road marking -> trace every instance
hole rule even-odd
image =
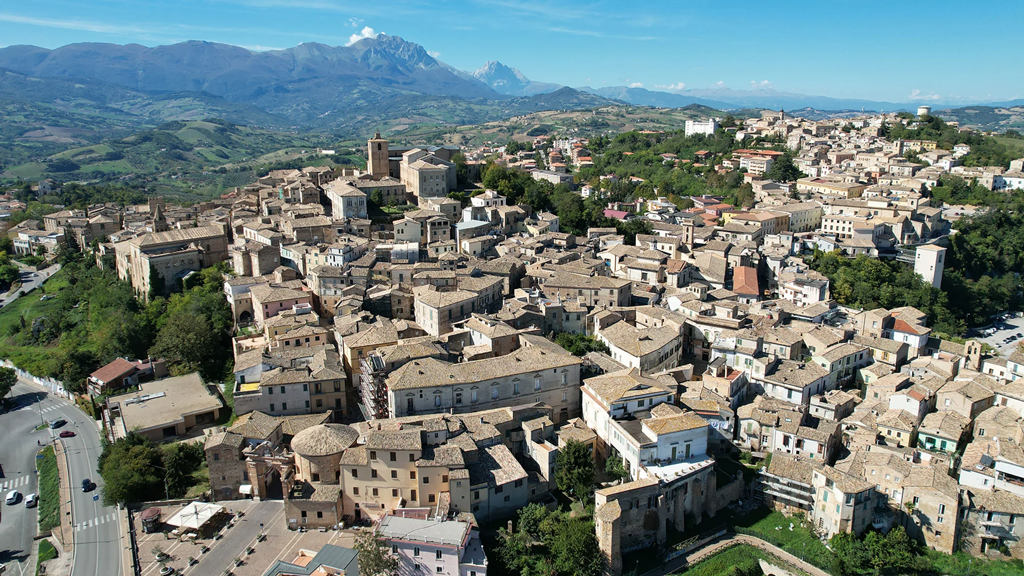
[[[96,517],[92,519],[78,523],[75,527],[76,532],[91,528],[95,528],[102,524],[115,521],[116,519],[116,513],[113,513]]]
[[[0,491],[4,491],[27,485],[29,482],[29,476],[24,476],[16,478],[9,479],[0,484]]]

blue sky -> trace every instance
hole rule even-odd
[[[150,46],[194,39],[229,43],[256,49],[287,48],[306,41],[342,45],[358,35],[385,32],[420,44],[442,61],[470,71],[493,59],[519,69],[531,79],[575,86],[635,85],[655,90],[729,88],[735,90],[770,88],[787,92],[889,101],[950,103],[1006,100],[1024,97],[1024,75],[1020,70],[1024,39],[1017,29],[1024,18],[1022,0],[980,2],[837,0],[757,2],[690,0],[655,2],[524,0],[405,1],[289,0],[7,0],[0,3],[0,45],[30,44],[51,48],[74,42],[137,43]]]

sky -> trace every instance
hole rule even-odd
[[[288,48],[307,41],[343,46],[364,37],[386,32],[422,45],[433,57],[469,72],[494,59],[521,70],[530,79],[573,86],[633,86],[656,90],[766,90],[894,102],[949,104],[1011,100],[1024,97],[1024,76],[1020,69],[1024,38],[1017,29],[1024,18],[1024,0],[986,0],[982,2],[862,0],[775,1],[691,0],[632,2],[597,0],[390,0],[386,1],[310,0],[0,0],[0,46],[27,44],[51,48],[77,42],[135,43],[150,46],[195,40],[229,43],[255,50]]]

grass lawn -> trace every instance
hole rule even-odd
[[[974,557],[962,552],[950,555],[928,549],[924,555],[934,572],[946,576],[965,576],[969,575],[986,576],[1019,576],[1024,574],[1024,561],[1018,560],[988,560]]]
[[[7,337],[10,327],[16,325],[20,328],[22,316],[27,324],[29,326],[34,318],[44,315],[48,310],[56,305],[55,298],[41,302],[40,298],[44,295],[43,291],[37,289],[30,293],[23,295],[0,310],[0,337]],[[65,272],[61,269],[43,284],[46,294],[54,294],[61,289],[69,285]]]
[[[758,548],[744,544],[739,544],[728,548],[675,574],[690,576],[727,576],[733,574],[735,570],[747,571],[757,565],[761,558],[778,565],[788,570],[792,569]]]
[[[46,539],[39,540],[38,549],[38,556],[36,572],[37,576],[41,574],[40,565],[47,561],[54,559],[58,557],[58,553],[54,546]]]
[[[191,475],[193,485],[187,490],[186,498],[196,498],[210,490],[209,470],[205,462],[202,466]]]
[[[782,513],[761,508],[746,516],[735,519],[733,523],[736,532],[760,538],[816,566],[828,570],[830,566],[832,554],[810,529],[802,524],[803,519],[799,517],[786,518]],[[789,530],[792,523],[793,529]]]
[[[59,485],[56,457],[52,446],[48,446],[41,452],[44,458],[37,460],[39,491],[38,518],[41,531],[50,530],[60,524],[60,515],[59,506],[60,502]]]

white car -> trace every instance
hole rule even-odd
[[[16,490],[11,490],[6,497],[6,504],[11,505],[15,504],[20,500],[21,494]]]

